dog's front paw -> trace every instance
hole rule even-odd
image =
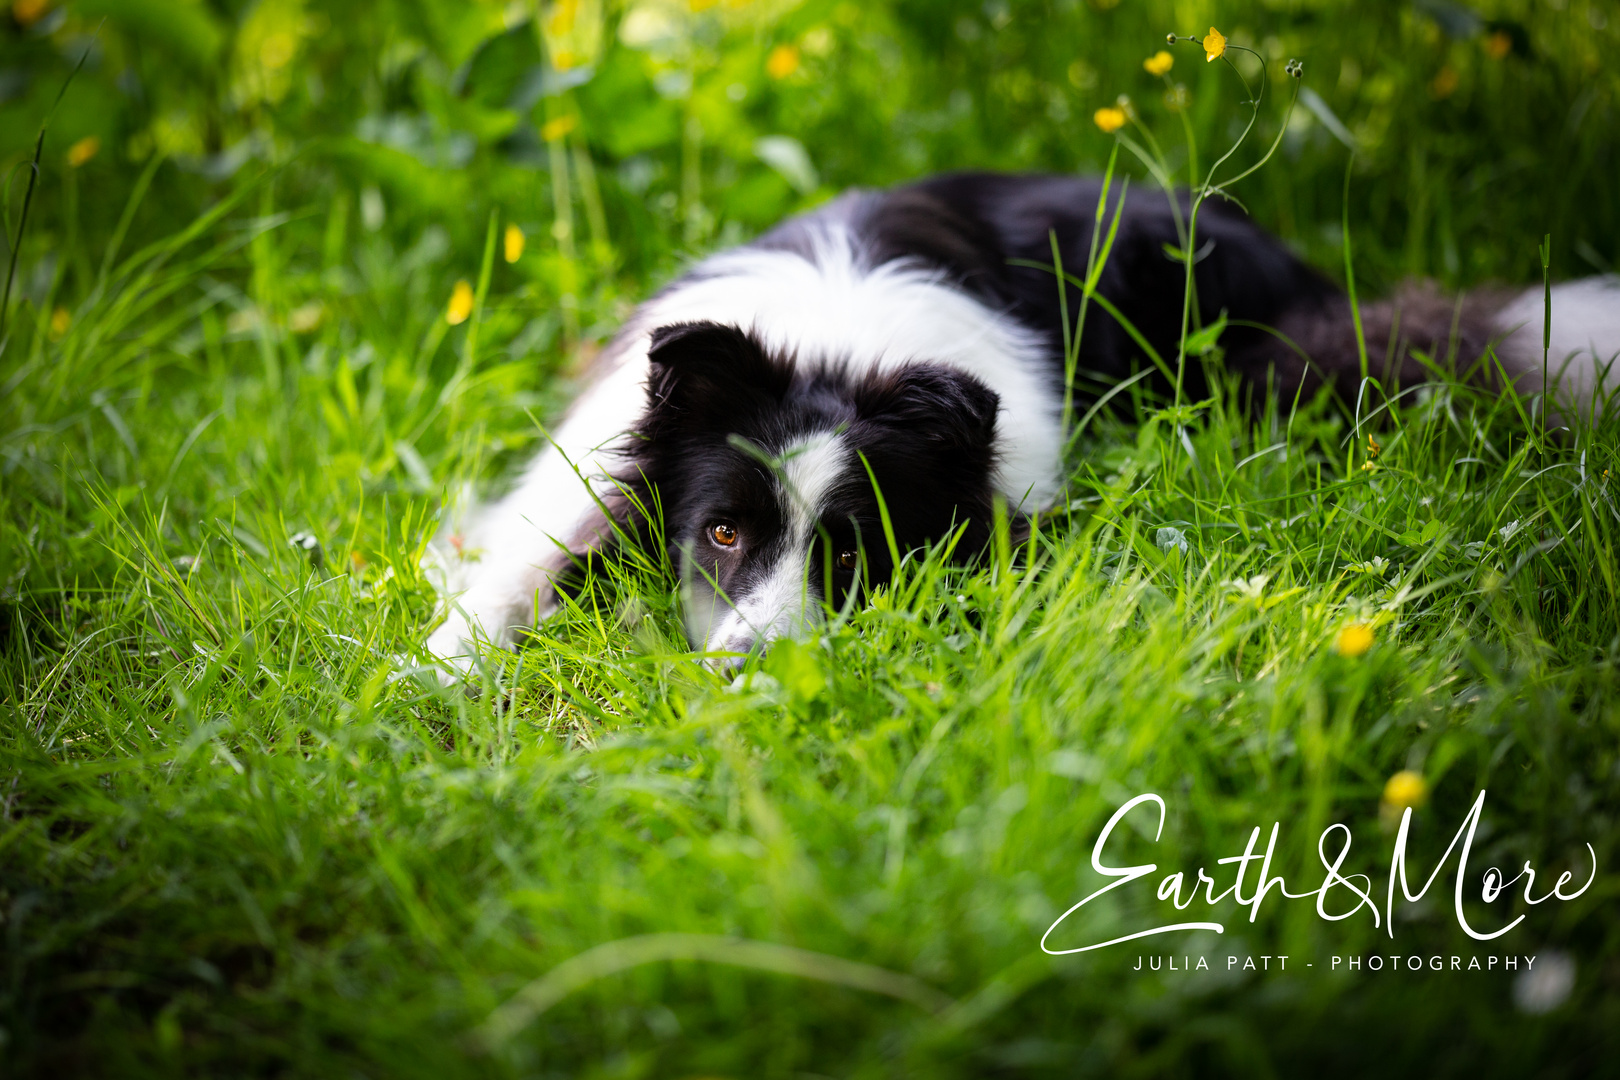
[[[427,656],[434,662],[443,682],[449,683],[470,681],[475,673],[482,637],[463,614],[453,610],[446,620],[428,638],[424,646]]]

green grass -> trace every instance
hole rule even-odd
[[[1077,446],[1068,506],[966,571],[920,552],[872,606],[773,653],[734,689],[686,653],[666,570],[629,566],[593,586],[521,654],[488,656],[482,693],[440,687],[407,659],[433,625],[435,600],[417,565],[449,492],[499,479],[567,399],[573,362],[690,240],[679,217],[633,216],[604,178],[612,258],[569,267],[534,228],[522,263],[489,262],[487,205],[444,222],[418,207],[366,229],[348,197],[318,198],[319,169],[299,161],[188,197],[182,176],[130,210],[130,242],[109,246],[124,195],[77,218],[50,173],[0,369],[0,1051],[6,1075],[721,1076],[1421,1072],[1427,1075],[1587,1075],[1615,1055],[1620,725],[1620,424],[1580,424],[1541,444],[1526,402],[1439,380],[1362,425],[1325,398],[1243,415],[1223,396],[1180,434],[1151,399],[1093,416]],[[1489,798],[1470,862],[1469,919],[1490,930],[1527,915],[1507,937],[1476,944],[1456,929],[1449,872],[1422,903],[1398,905],[1394,942],[1367,917],[1324,923],[1308,901],[1215,909],[1228,930],[1051,958],[1037,944],[1056,916],[1106,881],[1088,865],[1098,831],[1122,802],[1155,791],[1170,809],[1157,844],[1147,814],[1116,834],[1110,859],[1195,873],[1281,823],[1275,868],[1295,890],[1318,885],[1317,836],[1334,821],[1354,831],[1350,860],[1382,899],[1393,841],[1380,793],[1397,770],[1421,772],[1432,796],[1413,816],[1413,870],[1428,873],[1481,788]],[[1481,233],[1457,280],[1533,272],[1545,221],[1486,230],[1453,173],[1414,166],[1413,178],[1362,177],[1350,222],[1387,278],[1406,257],[1377,211],[1414,195]],[[1310,144],[1245,184],[1273,223],[1334,266],[1343,153]],[[1333,973],[1332,955],[1549,955],[1572,956],[1578,976],[1569,1002],[1541,1017],[1514,1008],[1512,973]],[[1168,921],[1152,876],[1072,915],[1053,942],[1072,946]],[[1589,842],[1600,873],[1576,902],[1475,901],[1485,866],[1587,876]],[[927,145],[1004,165],[1066,162],[981,142],[966,119]],[[1548,156],[1529,167],[1556,217],[1592,180]],[[1555,231],[1555,250],[1613,250],[1612,208],[1595,205],[1588,229]],[[442,318],[451,283],[491,265],[479,310],[455,328]],[[1211,956],[1215,973],[1135,973],[1137,955]],[[827,172],[872,181],[905,171],[898,150]],[[1456,162],[1490,142],[1485,119],[1434,144]],[[1589,165],[1613,153],[1614,139],[1583,129],[1565,136]],[[1286,972],[1226,973],[1224,957],[1285,954]],[[1421,88],[1427,53],[1370,52]],[[1339,656],[1335,638],[1351,622],[1375,627],[1369,653]],[[1411,270],[1442,270],[1434,233],[1413,242]],[[578,329],[558,317],[559,282],[576,272]],[[1578,50],[1535,76],[1557,85],[1584,69]],[[937,71],[907,52],[921,86],[964,59],[947,51]],[[303,531],[321,540],[318,563],[288,542]],[[1577,41],[1566,19],[1535,40]],[[805,138],[836,162],[836,138]],[[835,92],[860,98],[859,69]]]

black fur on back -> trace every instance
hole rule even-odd
[[[1051,347],[1054,381],[1061,380],[1062,320],[1050,238],[1055,233],[1064,271],[1084,278],[1097,216],[1100,179],[963,172],[943,175],[885,192],[846,197],[824,210],[845,219],[866,245],[872,263],[907,257],[943,270],[961,287],[1043,335]],[[1212,323],[1224,312],[1230,324],[1254,323],[1280,332],[1293,343],[1256,326],[1229,325],[1221,340],[1227,367],[1256,387],[1273,380],[1278,393],[1310,392],[1331,381],[1347,401],[1355,395],[1361,364],[1347,298],[1337,286],[1231,204],[1217,198],[1203,203],[1195,240],[1196,325]],[[1184,283],[1184,265],[1165,251],[1180,246],[1174,217],[1163,192],[1135,190],[1121,199],[1116,183],[1101,220],[1099,246],[1118,210],[1119,229],[1097,288],[1173,366],[1180,337]],[[1430,289],[1409,288],[1393,301],[1364,307],[1364,326],[1373,360],[1368,373],[1410,381],[1425,374],[1411,352],[1418,348],[1464,371],[1481,356],[1492,333],[1488,300],[1451,304]],[[1148,358],[1120,324],[1094,304],[1088,314],[1079,354],[1079,368],[1113,381],[1148,365]],[[1195,361],[1187,364],[1185,388],[1195,398],[1208,392],[1203,366]],[[793,222],[762,240],[767,246],[793,246]],[[1071,324],[1080,309],[1081,289],[1065,286]],[[1178,194],[1183,220],[1190,214],[1190,199]]]

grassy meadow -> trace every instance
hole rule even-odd
[[[469,484],[496,489],[567,404],[576,374],[633,305],[695,258],[855,184],[881,185],[949,167],[1103,171],[1121,136],[1192,177],[1238,139],[1251,113],[1236,73],[1186,41],[1162,78],[1143,70],[1167,34],[1215,25],[1269,59],[1270,88],[1227,176],[1277,152],[1231,191],[1259,220],[1365,298],[1415,275],[1451,288],[1552,281],[1620,269],[1620,12],[1602,0],[454,3],[16,0],[0,15],[0,148],[8,170],[5,259],[16,266],[0,338],[0,1076],[586,1077],[1593,1075],[1620,1052],[1620,422],[1556,416],[1546,433],[1540,400],[1477,390],[1439,372],[1422,388],[1367,385],[1361,402],[1285,399],[1241,412],[1233,386],[1209,402],[1171,407],[1143,382],[1079,409],[1069,496],[1023,543],[1006,531],[969,569],[917,551],[871,606],[775,649],[734,684],[686,651],[667,565],[621,565],[516,654],[490,653],[476,693],[439,684],[418,656],[438,604],[419,561],[447,506]],[[1253,829],[1292,893],[1320,886],[1344,825],[1354,839],[1338,873],[1363,875],[1380,919],[1319,917],[1314,898],[1174,909],[1153,890],[1167,872],[1231,883]],[[1047,944],[1067,950],[1181,919],[1226,928],[1050,956],[1040,942],[1070,906],[1107,884],[1091,848],[1110,816],[1154,792],[1167,810],[1157,838],[1150,807],[1112,835],[1109,866],[1158,865],[1068,916]],[[1408,873],[1427,880],[1484,789],[1463,896],[1455,855],[1422,899],[1382,923],[1397,821],[1412,806]],[[1116,182],[1155,185],[1151,169],[1119,151]],[[1487,902],[1478,875],[1521,879]],[[1098,128],[1097,109],[1127,113],[1117,135]]]

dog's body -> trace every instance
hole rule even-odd
[[[1061,484],[1064,326],[1050,240],[1055,235],[1065,271],[1083,275],[1092,241],[1100,184],[1075,178],[960,173],[885,192],[852,192],[737,249],[711,257],[640,307],[598,360],[599,373],[509,495],[471,516],[447,568],[448,618],[429,639],[428,651],[464,669],[480,638],[503,647],[557,609],[559,586],[572,567],[619,542],[666,543],[680,569],[689,637],[696,647],[736,654],[811,625],[826,599],[838,603],[891,573],[884,513],[901,553],[960,530],[958,550],[972,553],[987,541],[995,498],[1016,513],[1048,508]],[[1361,371],[1348,304],[1338,288],[1218,199],[1203,205],[1195,245],[1196,304],[1203,325],[1226,314],[1225,364],[1255,386],[1309,392],[1326,378],[1353,399]],[[1466,370],[1493,343],[1510,379],[1540,377],[1542,297],[1539,291],[1450,302],[1423,291],[1363,311],[1376,374],[1414,383],[1425,375],[1414,349]],[[1185,265],[1166,253],[1178,245],[1176,218],[1163,196],[1131,194],[1097,289],[1172,364],[1181,330]],[[1620,349],[1620,286],[1594,279],[1555,289],[1553,363],[1586,352],[1568,380],[1572,399],[1591,392],[1600,360]],[[1081,342],[1078,366],[1093,377],[1119,379],[1147,361],[1121,322],[1091,307]],[[1206,393],[1202,365],[1188,362],[1185,389],[1192,400]],[[1069,286],[1066,307],[1073,322],[1081,290]]]

